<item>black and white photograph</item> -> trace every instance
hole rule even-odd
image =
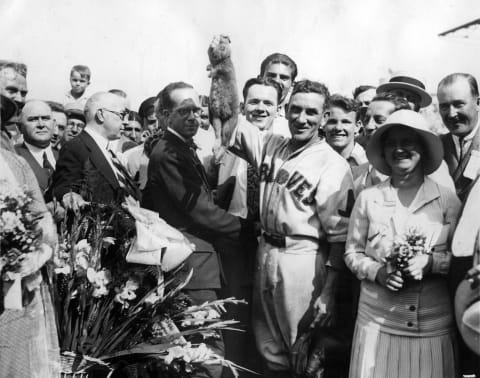
[[[0,0],[0,274],[0,378],[480,378],[480,13],[479,0],[137,0]]]

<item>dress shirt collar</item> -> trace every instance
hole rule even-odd
[[[87,125],[84,130],[93,138],[95,142],[101,149],[109,151],[108,150],[108,148],[110,144],[110,141],[99,133],[95,129],[88,125]]]
[[[194,139],[188,140],[186,139],[177,132],[171,128],[167,126],[167,130],[173,134],[186,144],[187,146],[192,147],[195,149],[199,148],[195,143],[193,140]]]
[[[31,144],[25,141],[24,142],[24,143],[27,148],[33,156],[38,163],[43,167],[43,154],[46,153],[48,161],[53,166],[51,167],[55,167],[56,163],[56,162],[50,143],[47,147],[43,148],[38,147]]]
[[[354,146],[351,152],[349,158],[348,156],[347,161],[351,162],[352,159],[356,166],[358,166],[362,164],[367,162],[368,160],[366,156],[366,152],[365,151],[361,145],[357,143],[354,143]]]
[[[469,134],[462,139],[463,143],[465,143],[471,141],[474,137],[480,126],[480,115],[479,117],[479,121],[478,119],[477,124]],[[460,137],[457,136],[452,133],[452,136],[454,141],[457,146],[460,146]]]

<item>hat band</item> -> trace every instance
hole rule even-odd
[[[425,89],[425,88],[424,84],[420,81],[411,77],[405,76],[394,76],[396,77],[392,77],[389,81],[391,83],[395,82],[399,82],[413,85],[422,88],[424,91]]]

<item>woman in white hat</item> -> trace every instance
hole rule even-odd
[[[392,114],[384,125],[373,136],[367,149],[367,155],[373,167],[391,178],[360,193],[351,215],[345,255],[345,263],[361,281],[361,289],[351,357],[350,378],[456,377],[456,343],[453,313],[448,293],[446,276],[448,272],[451,254],[448,248],[461,203],[452,189],[441,186],[426,176],[439,168],[443,155],[442,143],[439,138],[429,130],[422,116],[412,110],[401,110]],[[402,270],[393,268],[385,259],[392,253],[394,240],[414,229],[426,237],[427,247],[434,247],[431,254],[419,254],[410,258]]]

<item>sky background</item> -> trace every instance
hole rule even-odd
[[[201,93],[208,94],[210,82],[206,74],[208,59],[206,51],[214,34],[228,34],[232,42],[232,55],[240,88],[247,79],[257,75],[262,58],[273,52],[286,53],[296,61],[299,68],[298,78],[314,79],[326,83],[332,92],[350,94],[355,86],[362,84],[376,84],[389,78],[389,69],[405,71],[424,79],[428,91],[435,92],[438,81],[450,72],[470,72],[480,79],[480,40],[438,37],[438,33],[480,17],[480,0],[295,0],[80,0],[0,0],[1,25],[0,57],[28,64],[29,98],[60,100],[69,88],[69,71],[74,64],[87,64],[92,70],[90,92],[119,88],[127,92],[135,110],[145,97],[155,95],[169,82],[181,80],[191,83]]]

